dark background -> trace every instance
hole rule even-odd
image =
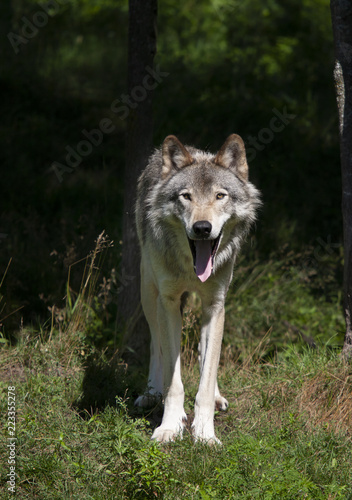
[[[0,30],[1,67],[0,84],[1,95],[0,154],[1,161],[0,278],[0,320],[4,336],[11,337],[23,325],[50,321],[50,306],[64,307],[70,266],[85,257],[92,249],[97,237],[104,228],[115,245],[107,253],[100,277],[109,279],[112,267],[118,270],[121,250],[123,195],[133,196],[134,186],[123,186],[126,119],[111,110],[112,103],[126,94],[128,5],[126,1],[69,0],[43,4],[22,0],[2,0]],[[229,134],[235,132],[243,137],[249,150],[250,179],[262,191],[264,204],[251,244],[257,259],[267,259],[275,251],[298,252],[320,239],[341,242],[340,175],[337,114],[333,82],[333,46],[329,2],[324,0],[247,1],[165,0],[158,3],[158,49],[155,64],[166,75],[154,91],[154,145],[158,146],[167,134],[175,134],[185,143],[216,152]],[[52,167],[54,161],[66,165],[67,145],[76,150],[79,142],[86,139],[82,131],[96,129],[104,118],[111,118],[114,128],[71,172],[64,173],[60,182]],[[78,293],[84,266],[83,261],[71,268],[69,285],[74,293]],[[273,117],[284,112],[294,116],[280,132],[268,133]],[[125,279],[120,276],[115,283],[115,306]],[[115,320],[112,308],[104,327]]]

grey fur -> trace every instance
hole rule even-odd
[[[235,259],[239,252],[243,240],[247,235],[251,226],[256,219],[257,208],[261,205],[259,191],[249,182],[245,182],[236,175],[236,171],[218,165],[214,163],[216,155],[188,146],[184,147],[192,156],[194,163],[175,171],[173,175],[164,180],[161,176],[163,162],[162,157],[162,148],[156,149],[150,158],[147,166],[139,178],[136,211],[137,229],[141,248],[147,240],[154,246],[156,251],[161,252],[168,263],[177,263],[177,248],[173,247],[172,232],[166,219],[179,215],[178,193],[184,187],[190,186],[203,196],[209,192],[209,188],[216,184],[229,191],[230,196],[226,207],[231,215],[237,222],[227,236],[227,242],[223,241],[218,251],[215,261],[214,272],[225,262],[230,258]],[[183,267],[180,272],[187,271]]]
[[[148,391],[137,399],[136,404],[142,406],[150,405],[150,395],[164,394],[165,408],[162,424],[154,431],[153,438],[162,441],[173,440],[182,430],[186,416],[183,409],[183,387],[181,379],[179,356],[181,326],[180,309],[182,298],[188,292],[195,291],[200,295],[203,305],[203,322],[200,346],[201,379],[196,401],[193,429],[195,439],[218,443],[213,424],[214,406],[227,409],[227,400],[220,395],[216,381],[216,375],[223,331],[225,297],[232,277],[234,263],[242,243],[255,219],[258,208],[261,204],[259,192],[248,180],[248,168],[243,140],[234,134],[229,137],[216,155],[183,145],[173,136],[168,136],[161,147],[152,154],[145,170],[139,178],[136,211],[136,221],[141,250],[142,303],[152,334],[150,369]]]

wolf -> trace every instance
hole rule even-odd
[[[160,148],[155,150],[138,181],[136,209],[136,223],[141,252],[141,302],[151,333],[151,342],[148,386],[145,392],[135,400],[135,405],[146,408],[162,396],[164,400],[164,411],[161,425],[154,430],[151,438],[161,442],[171,441],[182,434],[187,419],[184,409],[184,390],[182,382],[180,352],[182,321],[182,310],[186,295],[190,292],[196,292],[202,300],[202,322],[199,351],[200,371],[200,381],[196,397],[192,432],[195,440],[211,444],[220,443],[214,431],[214,409],[227,410],[228,401],[220,394],[217,382],[217,372],[220,355],[225,315],[224,304],[233,273],[234,264],[242,243],[256,217],[257,210],[261,203],[259,191],[248,181],[248,168],[244,142],[238,134],[231,134],[216,155],[183,144],[173,135],[167,136]]]

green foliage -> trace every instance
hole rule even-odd
[[[242,350],[252,349],[252,342],[259,338],[264,339],[261,354],[276,351],[285,345],[308,343],[312,346],[322,344],[334,347],[342,346],[345,326],[342,311],[342,296],[340,291],[341,275],[336,270],[343,269],[342,258],[339,251],[335,251],[334,256],[326,256],[321,260],[316,258],[316,248],[309,248],[297,254],[284,248],[282,252],[273,254],[267,262],[249,261],[243,257],[235,271],[235,279],[228,298],[225,341]]]

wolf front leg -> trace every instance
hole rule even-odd
[[[228,403],[227,399],[223,397],[220,393],[217,381],[216,379],[215,384],[215,408],[218,412],[219,410],[223,411],[226,411],[228,407]],[[207,335],[206,331],[204,331],[203,340],[204,341],[199,343],[199,358],[200,372],[200,376],[202,373],[202,368],[205,357],[205,355],[207,344],[206,335]]]
[[[141,271],[141,300],[144,313],[148,323],[151,335],[149,372],[148,381],[148,385],[144,394],[138,397],[134,405],[146,408],[151,407],[161,398],[163,391],[163,370],[161,344],[160,337],[160,333],[157,315],[157,309],[158,291],[151,276],[147,271],[149,267],[145,265],[142,258]]]
[[[215,401],[223,407],[227,407],[227,401],[220,395],[217,383],[217,372],[219,361],[223,334],[224,320],[225,313],[223,302],[218,302],[214,304],[203,304],[203,322],[201,334],[200,382],[198,391],[195,402],[195,417],[192,426],[194,438],[212,444],[220,442],[215,435],[214,424],[214,417]]]
[[[178,436],[182,435],[184,424],[187,418],[184,409],[184,390],[181,378],[181,370],[180,349],[182,322],[179,300],[166,297],[160,294],[157,303],[157,313],[163,357],[164,389],[164,412],[161,425],[154,432],[151,438],[163,442],[172,441]]]

